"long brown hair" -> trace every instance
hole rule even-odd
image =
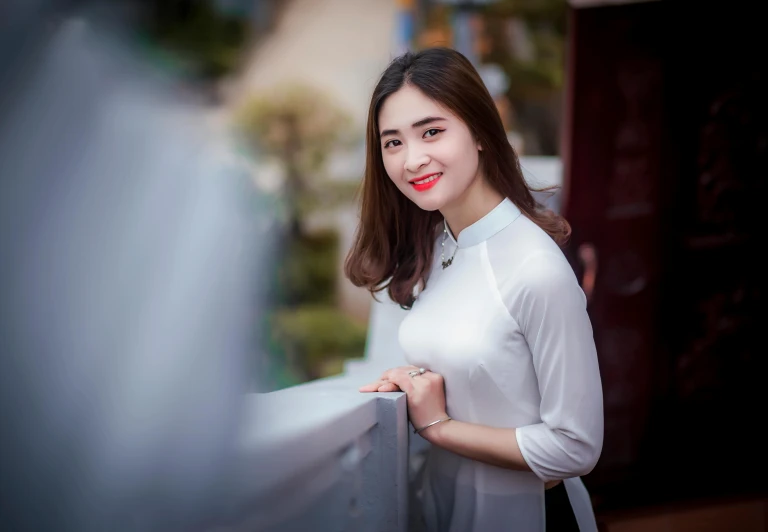
[[[529,218],[542,228],[561,246],[570,236],[570,226],[564,218],[545,208],[535,200],[523,176],[517,155],[509,142],[496,106],[477,71],[463,55],[449,48],[431,48],[416,53],[408,52],[393,60],[384,72],[374,90],[368,114],[366,138],[366,166],[362,184],[361,219],[354,243],[345,261],[345,273],[354,285],[366,287],[372,294],[387,289],[392,300],[407,308],[413,306],[415,286],[425,287],[433,256],[437,224],[443,220],[440,212],[422,210],[401,193],[387,175],[382,158],[379,135],[378,116],[385,99],[408,83],[449,110],[466,124],[483,149],[480,153],[480,163],[487,181],[500,193],[508,198]]]

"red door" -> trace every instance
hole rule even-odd
[[[604,507],[634,506],[698,497],[764,491],[765,443],[749,429],[766,420],[763,405],[767,350],[762,334],[767,268],[756,254],[766,242],[762,212],[768,173],[768,74],[757,13],[723,6],[686,11],[674,2],[653,2],[571,11],[565,138],[563,155],[566,178],[563,210],[574,228],[568,253],[577,272],[585,273],[578,253],[587,246],[595,253],[594,285],[589,304],[600,359],[605,401],[605,439],[602,457],[595,471],[584,480]]]

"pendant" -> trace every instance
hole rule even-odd
[[[442,264],[442,268],[445,269],[452,264],[453,258],[453,256],[446,261],[443,261]]]

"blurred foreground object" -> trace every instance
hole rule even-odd
[[[268,256],[270,220],[248,208],[255,196],[247,175],[230,164],[209,140],[211,133],[192,104],[185,105],[182,87],[137,61],[118,28],[99,26],[92,17],[35,19],[33,15],[54,14],[31,1],[26,12],[8,6],[9,21],[22,24],[3,36],[0,66],[3,85],[0,95],[0,372],[0,529],[54,531],[197,530],[220,514],[227,497],[242,398],[259,343],[253,331],[260,294],[260,256]]]

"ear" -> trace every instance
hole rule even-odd
[[[478,143],[477,146],[478,151],[483,151],[483,149],[482,145]]]

